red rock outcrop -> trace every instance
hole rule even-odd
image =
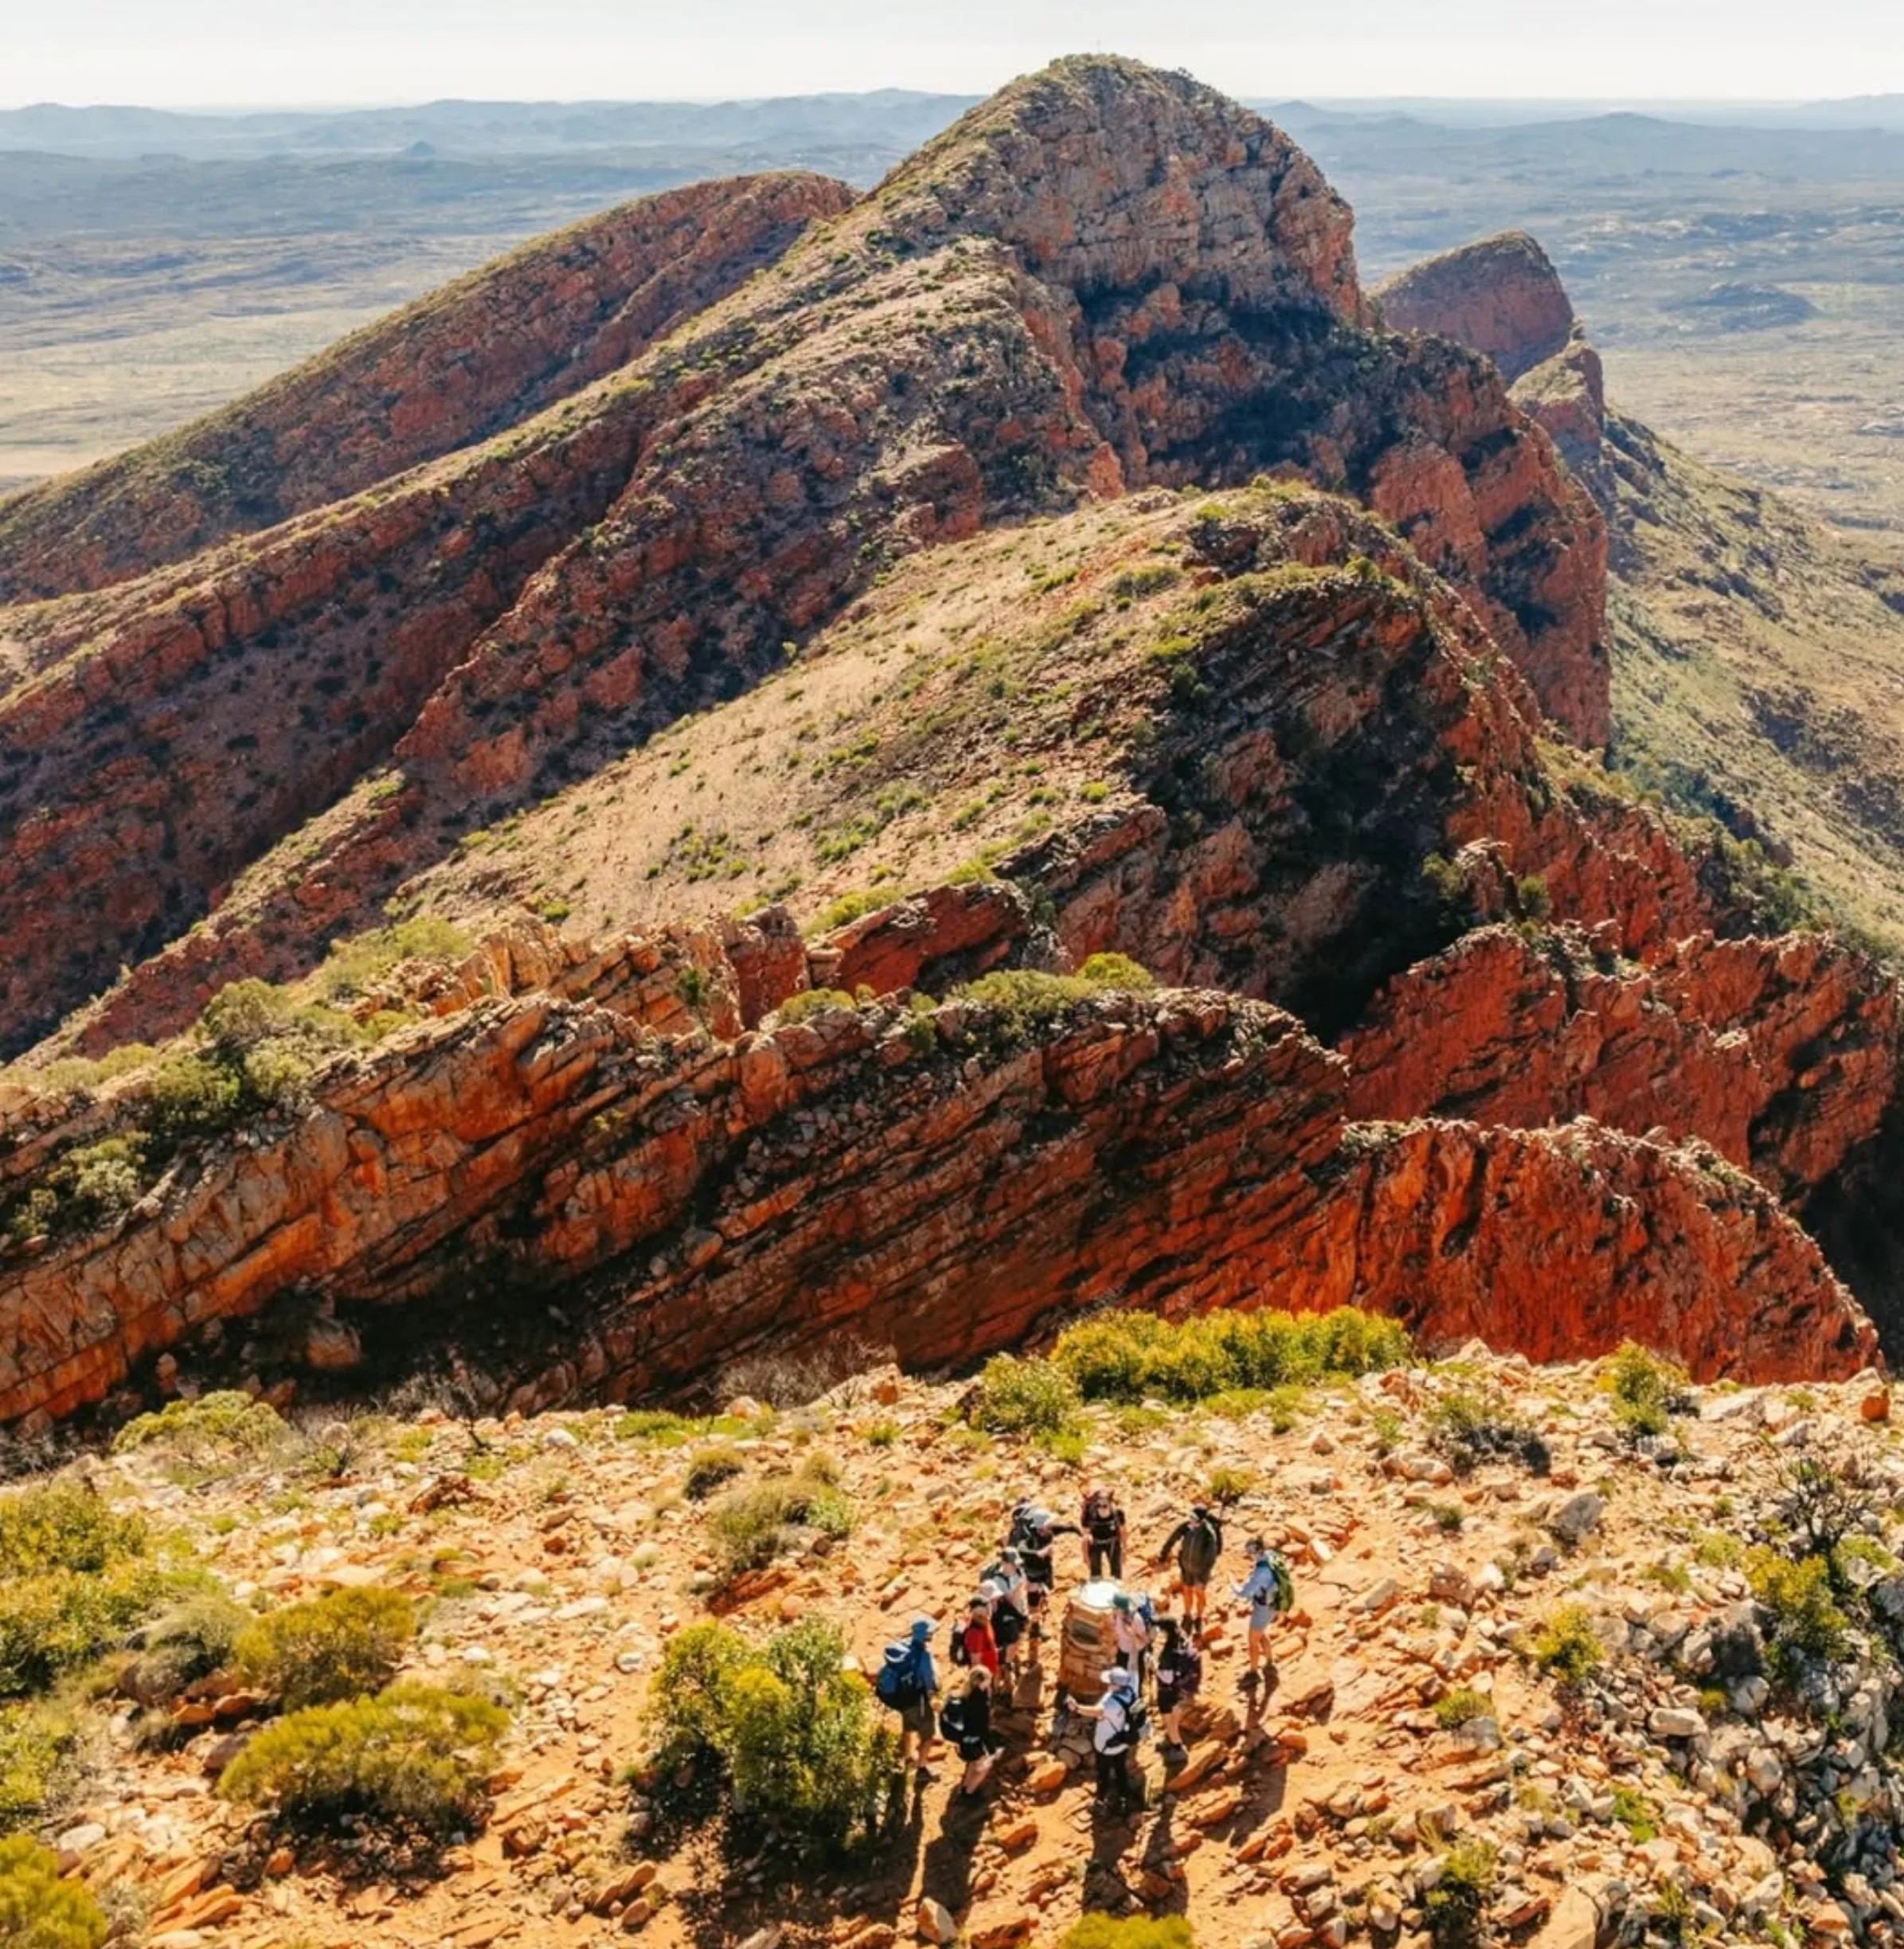
[[[1789,1380],[1855,1372],[1876,1358],[1877,1333],[1825,1264],[1819,1249],[1760,1184],[1698,1144],[1678,1150],[1578,1123],[1558,1130],[1482,1129],[1470,1124],[1377,1126],[1378,1135],[1300,1242],[1292,1240],[1288,1277],[1320,1306],[1346,1299],[1400,1317],[1436,1340],[1471,1334],[1544,1362],[1608,1353],[1627,1339],[1671,1350],[1695,1374]]]
[[[718,301],[782,254],[808,224],[840,215],[855,198],[847,186],[800,171],[689,185],[626,205],[535,242],[399,311],[174,436],[20,496],[0,510],[0,605],[100,588],[339,499],[518,422],[624,365],[686,318]]]
[[[1507,927],[1480,929],[1392,982],[1341,1047],[1352,1065],[1347,1101],[1355,1117],[1403,1120],[1434,1115],[1525,1127],[1566,1123],[1581,1116],[1636,1135],[1662,1129],[1675,1141],[1694,1137],[1794,1200],[1822,1183],[1879,1128],[1896,1087],[1904,1015],[1898,992],[1866,958],[1816,934],[1722,941],[1704,934],[1675,942],[1645,967],[1624,962],[1576,931],[1532,940]]]
[[[1384,321],[1393,329],[1435,334],[1486,354],[1511,383],[1565,349],[1576,323],[1573,307],[1557,271],[1538,242],[1524,231],[1510,231],[1467,244],[1413,266],[1381,284],[1374,295]]]
[[[109,1227],[0,1258],[0,1419],[67,1413],[111,1391],[146,1357],[282,1301],[352,1307],[369,1340],[398,1301],[424,1305],[436,1339],[479,1342],[494,1307],[467,1317],[454,1296],[476,1287],[561,1294],[582,1326],[541,1354],[528,1398],[639,1392],[690,1381],[751,1348],[796,1346],[853,1332],[929,1366],[1011,1344],[1069,1309],[1109,1301],[1184,1313],[1218,1304],[1322,1307],[1349,1299],[1402,1313],[1431,1340],[1479,1333],[1538,1357],[1589,1354],[1633,1335],[1673,1351],[1703,1375],[1843,1374],[1869,1360],[1872,1332],[1804,1236],[1759,1186],[1703,1153],[1676,1152],[1581,1125],[1558,1133],[1482,1132],[1468,1125],[1348,1126],[1343,1064],[1278,1011],[1217,994],[1105,995],[1016,1018],[955,1000],[924,1018],[896,1005],[833,1010],[764,1034],[679,1034],[682,967],[704,965],[708,941],[686,935],[671,944],[620,943],[593,957],[529,937],[491,952],[476,985],[509,982],[543,959],[558,988],[596,987],[609,1001],[563,1001],[546,991],[473,1004],[326,1072],[309,1109],[182,1159],[137,1207]]]
[[[1551,716],[1587,742],[1605,732],[1602,532],[1597,512],[1483,362],[1449,346],[1372,335],[1361,323],[1346,210],[1285,136],[1190,80],[1112,61],[1075,61],[1015,85],[778,263],[598,380],[498,435],[260,535],[110,590],[0,617],[30,676],[0,696],[0,839],[14,855],[0,926],[22,944],[0,988],[0,1048],[15,1048],[222,904],[225,919],[191,945],[192,983],[134,973],[121,1009],[151,1000],[147,1031],[177,1024],[178,1000],[240,971],[295,969],[468,828],[586,773],[657,726],[754,679],[905,550],[1147,482],[1224,483],[1281,468],[1348,481],[1471,596]],[[636,303],[642,323],[601,328],[576,366],[551,371],[538,326],[502,382],[473,382],[461,439],[500,401],[541,400],[665,323],[674,287]],[[833,193],[796,181],[755,205],[736,248],[685,281],[704,295],[772,248]],[[271,886],[271,906],[229,908],[230,884],[242,873]],[[420,361],[454,363],[466,347],[449,331]],[[299,425],[330,425],[322,389],[299,407]],[[480,282],[447,303],[451,319],[485,302]],[[636,252],[628,277],[663,276]],[[401,777],[370,779],[394,755]]]

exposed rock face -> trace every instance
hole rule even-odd
[[[0,1260],[0,1418],[71,1411],[207,1322],[253,1314],[275,1299],[431,1303],[439,1334],[462,1337],[451,1296],[475,1284],[569,1293],[588,1321],[583,1342],[554,1355],[538,1395],[638,1391],[690,1380],[747,1348],[797,1345],[853,1330],[921,1365],[955,1361],[1018,1341],[1051,1315],[1105,1300],[1187,1313],[1217,1304],[1317,1306],[1349,1299],[1406,1313],[1431,1339],[1476,1333],[1538,1357],[1602,1351],[1631,1334],[1672,1349],[1703,1374],[1845,1373],[1870,1357],[1871,1331],[1804,1236],[1757,1185],[1686,1154],[1599,1132],[1486,1133],[1467,1125],[1347,1126],[1344,1065],[1280,1012],[1212,993],[1112,996],[1060,1007],[1026,1025],[959,1001],[923,1020],[891,1004],[829,1012],[763,1035],[678,1034],[682,967],[706,965],[711,943],[690,935],[584,955],[527,937],[490,952],[483,982],[507,982],[544,962],[556,987],[610,999],[565,1002],[548,991],[477,1004],[327,1074],[308,1112],[186,1160],[112,1229]],[[348,1321],[369,1347],[376,1307]]]
[[[538,325],[506,376],[471,384],[454,439],[577,383],[624,350],[636,356],[510,430],[283,526],[111,590],[0,616],[25,679],[0,696],[0,838],[17,860],[0,926],[25,942],[0,988],[0,1048],[17,1047],[221,904],[240,873],[268,887],[271,908],[236,910],[189,949],[194,980],[157,979],[148,1028],[177,1022],[174,998],[246,969],[295,968],[467,828],[592,769],[657,726],[755,680],[899,553],[1007,518],[1153,482],[1220,484],[1280,467],[1347,481],[1468,594],[1550,714],[1583,741],[1604,735],[1603,531],[1596,511],[1483,362],[1450,346],[1373,335],[1361,325],[1346,210],[1277,131],[1197,84],[1123,63],[1085,61],[1016,84],[737,292],[639,350],[678,305],[663,263],[671,222],[627,259],[627,279],[664,282],[565,364]],[[736,241],[678,280],[680,304],[714,294],[835,198],[803,178],[772,190],[728,190],[745,217]],[[345,425],[374,425],[375,346],[335,402]],[[106,541],[81,545],[78,579],[112,572]],[[300,392],[295,425],[330,425],[331,401]],[[456,369],[464,339],[448,331],[424,366]],[[452,320],[488,303],[480,281],[444,303]],[[427,427],[391,449],[401,465],[439,444]],[[584,318],[605,303],[592,272],[576,287]],[[373,465],[374,443],[352,440],[348,468]],[[207,519],[195,502],[174,526],[196,535]],[[181,438],[221,452],[217,426]],[[394,756],[401,782],[368,777]],[[21,934],[29,910],[57,924]]]
[[[1476,1335],[1547,1361],[1609,1351],[1626,1338],[1672,1348],[1695,1373],[1710,1376],[1734,1369],[1741,1330],[1752,1336],[1751,1368],[1768,1378],[1855,1372],[1875,1357],[1876,1333],[1825,1265],[1817,1247],[1760,1185],[1699,1145],[1679,1152],[1581,1123],[1558,1131],[1526,1131],[1431,1123],[1392,1129],[1351,1175],[1352,1188],[1329,1200],[1292,1274],[1302,1289],[1395,1313],[1432,1337]],[[1754,1297],[1734,1309],[1741,1290]]]
[[[1386,323],[1393,329],[1436,334],[1488,355],[1511,383],[1560,353],[1567,345],[1575,323],[1574,309],[1557,271],[1538,243],[1525,232],[1511,231],[1470,243],[1412,266],[1380,285],[1374,296]]]
[[[1895,1088],[1903,1020],[1897,991],[1867,959],[1816,935],[1722,941],[1700,935],[1678,941],[1644,968],[1621,962],[1577,933],[1534,943],[1509,928],[1480,929],[1394,982],[1343,1047],[1352,1066],[1348,1102],[1356,1116],[1401,1119],[1438,1114],[1531,1128],[1584,1116],[1635,1135],[1660,1129],[1676,1140],[1695,1137],[1794,1199],[1820,1184],[1879,1129]]]
[[[340,499],[521,421],[626,363],[688,316],[718,301],[783,253],[810,222],[839,215],[854,199],[846,185],[792,172],[688,186],[636,202],[537,242],[405,309],[154,448],[140,449],[24,495],[0,511],[0,604],[100,588]]]

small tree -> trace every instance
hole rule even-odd
[[[780,1634],[758,1650],[726,1627],[710,1624],[683,1633],[671,1645],[653,1689],[653,1715],[663,1736],[657,1762],[673,1765],[698,1753],[714,1756],[725,1769],[736,1812],[826,1849],[846,1849],[871,1839],[897,1763],[897,1744],[865,1681],[844,1667],[844,1643],[834,1626],[808,1619]]]

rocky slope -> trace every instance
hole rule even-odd
[[[471,828],[588,773],[691,709],[745,688],[911,549],[997,521],[1155,483],[1220,484],[1280,468],[1348,484],[1471,597],[1550,714],[1589,742],[1606,731],[1601,518],[1484,363],[1448,346],[1382,337],[1364,324],[1345,209],[1286,138],[1189,80],[1101,61],[1065,64],[1007,91],[737,292],[521,425],[280,526],[106,589],[0,614],[14,683],[0,700],[0,834],[16,856],[0,923],[57,913],[0,985],[0,1043],[16,1046],[222,905],[234,875],[249,868],[281,896],[270,933],[236,916],[195,950],[214,972],[290,971]],[[714,255],[702,295],[792,229],[784,219]],[[518,403],[565,380],[505,378],[440,443],[474,436],[491,397]],[[445,304],[449,319],[493,302],[479,285]],[[608,330],[569,378],[627,346]],[[831,193],[796,183],[780,194],[807,211]],[[0,569],[30,587],[31,541]],[[394,452],[401,464],[440,443],[433,433]]]
[[[167,439],[15,499],[0,510],[0,602],[19,602],[100,588],[359,492],[387,478],[514,425],[627,362],[683,320],[724,297],[784,252],[810,223],[839,216],[854,198],[844,184],[788,173],[687,186],[634,203],[539,241],[368,328],[251,396]]]
[[[803,1405],[722,1424],[749,1483],[823,1453],[854,1527],[843,1544],[806,1531],[764,1569],[729,1583],[710,1503],[683,1495],[691,1463],[723,1445],[716,1430],[624,1423],[613,1412],[451,1423],[435,1407],[331,1430],[349,1443],[341,1476],[308,1432],[249,1458],[157,1443],[88,1469],[113,1505],[171,1530],[242,1603],[264,1608],[339,1587],[393,1587],[424,1606],[408,1676],[496,1681],[514,1699],[514,1724],[487,1826],[428,1875],[382,1871],[352,1846],[256,1845],[248,1816],[206,1790],[211,1776],[263,1724],[261,1700],[217,1680],[152,1716],[108,1695],[85,1768],[43,1823],[72,1873],[166,1943],[483,1942],[741,1942],[764,1930],[792,1947],[943,1941],[1050,1945],[1087,1910],[1184,1915],[1206,1949],[1253,1943],[1427,1945],[1425,1896],[1459,1845],[1492,1849],[1481,1913],[1496,1938],[1569,1949],[1690,1927],[1710,1941],[1888,1941],[1904,1908],[1893,1849],[1904,1814],[1886,1741],[1901,1704],[1886,1630],[1861,1629],[1794,1690],[1780,1677],[1792,1614],[1760,1599],[1761,1556],[1800,1463],[1842,1471],[1872,1512],[1855,1540],[1873,1562],[1873,1618],[1896,1617],[1896,1446],[1873,1377],[1798,1390],[1693,1390],[1663,1437],[1633,1438],[1593,1368],[1532,1367],[1470,1347],[1459,1362],[1310,1388],[1253,1412],[1086,1411],[1078,1462],[963,1426],[956,1394],[870,1372]],[[1088,1481],[1116,1485],[1147,1557],[1218,1470],[1240,1487],[1218,1587],[1241,1578],[1240,1540],[1264,1531],[1293,1560],[1298,1609],[1276,1634],[1277,1682],[1265,1697],[1243,1687],[1241,1614],[1219,1599],[1183,1764],[1142,1749],[1151,1809],[1129,1822],[1093,1814],[1082,1728],[1054,1724],[1049,1646],[996,1716],[1006,1751],[979,1806],[956,1806],[944,1766],[884,1848],[846,1872],[790,1877],[771,1850],[724,1851],[717,1830],[677,1824],[678,1790],[631,1796],[618,1776],[651,1750],[647,1688],[674,1634],[717,1615],[757,1643],[799,1618],[836,1625],[863,1669],[914,1613],[952,1618],[1021,1493],[1069,1513]],[[1503,1457],[1450,1466],[1449,1406],[1480,1396],[1544,1443],[1544,1477]],[[1541,1668],[1542,1634],[1564,1615],[1593,1661],[1574,1684]],[[1061,1588],[1079,1574],[1069,1540],[1059,1545]]]
[[[1514,399],[1550,433],[1569,465],[1594,491],[1610,524],[1613,759],[1636,782],[1680,808],[1713,816],[1793,867],[1816,905],[1888,955],[1904,940],[1904,832],[1897,819],[1901,760],[1891,728],[1904,663],[1904,588],[1894,563],[1848,536],[1830,533],[1775,495],[1701,465],[1617,409],[1609,412],[1599,358],[1581,335],[1559,278],[1532,239],[1515,233],[1463,247],[1389,282],[1377,295],[1390,323],[1445,334],[1488,353],[1513,381]]]

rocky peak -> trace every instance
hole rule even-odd
[[[1269,122],[1190,77],[1108,57],[1065,59],[1011,86],[965,117],[894,174],[875,199],[921,241],[961,231],[995,237],[1013,247],[1040,280],[1069,288],[1084,303],[1104,292],[1170,284],[1187,294],[1247,307],[1314,295],[1346,323],[1364,316],[1352,246],[1352,213],[1305,155]]]
[[[1374,295],[1384,321],[1393,329],[1433,333],[1486,354],[1510,383],[1564,350],[1575,327],[1574,312],[1558,272],[1538,241],[1518,229],[1472,242],[1402,271],[1381,285]]]

